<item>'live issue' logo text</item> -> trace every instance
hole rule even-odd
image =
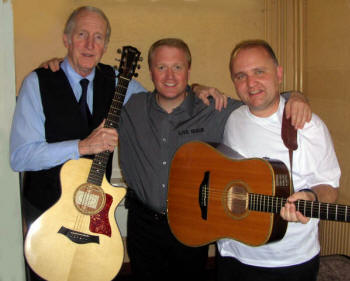
[[[192,129],[188,129],[182,130],[178,132],[178,135],[181,135],[179,136],[184,135],[195,134],[202,133],[204,132],[204,128],[196,128]]]

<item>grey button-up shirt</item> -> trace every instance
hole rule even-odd
[[[225,126],[226,121],[232,111],[242,105],[240,101],[229,99],[227,108],[220,112],[215,109],[214,101],[208,106],[206,105],[191,92],[181,105],[175,109],[170,114],[165,111],[157,104],[155,91],[152,93],[144,93],[133,95],[124,107],[122,111],[119,126],[119,150],[120,164],[126,183],[136,194],[140,201],[155,211],[161,213],[165,213],[167,206],[167,189],[169,170],[172,158],[176,150],[183,144],[189,141],[197,140],[207,142],[221,142]]]

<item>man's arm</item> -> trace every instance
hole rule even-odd
[[[40,94],[37,74],[32,72],[24,81],[20,91],[13,119],[10,138],[10,163],[13,170],[18,171],[35,171],[44,169],[48,169],[61,164],[71,159],[78,159],[81,155],[97,153],[107,150],[113,150],[117,142],[116,137],[116,131],[113,129],[99,127],[92,132],[88,142],[81,140],[74,140],[52,143],[47,143],[45,136],[45,117],[43,111]],[[79,149],[79,144],[81,147],[84,142],[83,149]]]
[[[288,197],[287,202],[281,210],[281,217],[286,220],[292,222],[296,222],[307,223],[310,219],[310,218],[303,216],[300,212],[296,210],[295,204],[293,202],[300,200],[317,201],[327,203],[334,203],[338,196],[338,189],[333,187],[329,185],[324,185],[320,184],[310,188],[311,191],[303,190],[299,191]]]
[[[226,108],[227,106],[227,96],[222,93],[218,89],[214,87],[209,87],[195,83],[191,85],[192,92],[193,91],[196,95],[196,96],[202,100],[206,105],[210,104],[209,100],[209,96],[213,97],[215,101],[215,106],[216,110],[221,111],[222,108]]]
[[[99,153],[105,151],[113,152],[118,142],[118,135],[115,129],[108,128],[104,128],[105,119],[89,136],[83,139],[78,142],[78,149],[81,156],[86,155],[91,155]]]
[[[52,58],[44,62],[39,65],[39,68],[42,68],[49,69],[54,72],[58,71],[60,68],[60,63],[65,59],[63,58]]]
[[[209,96],[213,97],[215,101],[215,108],[220,111],[221,111],[222,108],[226,108],[227,104],[227,96],[226,96],[220,92],[217,88],[211,87],[206,86],[195,83],[191,85],[191,89],[197,96],[199,98],[207,105],[211,104],[210,103],[208,99]],[[46,69],[49,69],[54,72],[58,71],[60,68],[60,64],[63,60],[63,58],[52,58],[42,63],[41,63],[39,67],[42,67]],[[142,88],[138,89],[137,91],[133,91],[133,93],[144,92],[148,91],[141,86]],[[124,102],[125,104],[131,95],[127,95]]]
[[[305,217],[300,213],[295,211],[294,202],[299,199],[329,203],[335,202],[338,195],[338,189],[341,172],[335,152],[330,134],[326,126],[318,116],[314,115],[310,123],[304,129],[299,132],[298,141],[299,146],[294,155],[295,171],[293,174],[296,192],[289,197],[285,206],[281,211],[281,217],[289,221],[306,223],[310,219]]]
[[[147,92],[147,90],[137,81],[133,79],[132,79],[129,84],[126,94],[123,104],[125,105],[126,103],[133,94],[135,94],[143,92]],[[116,75],[118,74],[116,71]]]
[[[299,92],[295,91],[291,92],[286,92],[281,95],[288,100],[286,106],[286,115],[288,119],[291,118],[292,125],[297,129],[302,129],[306,122],[310,122],[312,114],[311,108],[309,103],[305,96]],[[227,96],[222,93],[216,88],[195,83],[190,86],[192,90],[205,104],[209,105],[208,97],[211,96],[215,99],[215,108],[220,111],[223,108],[227,108]]]
[[[282,93],[282,97],[283,95],[288,100],[285,107],[286,111],[286,115],[287,119],[291,118],[291,123],[295,128],[296,129],[302,129],[304,126],[306,122],[310,122],[312,115],[311,107],[307,99],[304,95],[297,91],[291,91],[293,92],[288,92]]]
[[[62,163],[69,159],[77,159],[79,156],[77,149],[77,144],[78,140],[59,143],[47,144],[45,137],[45,128],[44,130],[45,117],[43,111],[39,89],[38,77],[36,73],[32,72],[23,82],[19,95],[14,114],[10,137],[10,159],[11,167],[16,171],[38,170],[47,169]]]

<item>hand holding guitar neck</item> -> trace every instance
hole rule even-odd
[[[118,142],[118,134],[114,128],[105,128],[105,119],[88,137],[80,141],[79,142],[79,151],[80,155],[91,155],[99,153],[105,151],[113,152]]]

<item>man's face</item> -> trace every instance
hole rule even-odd
[[[261,117],[267,117],[277,111],[279,103],[279,85],[282,80],[283,72],[282,67],[276,65],[273,60],[265,49],[261,47],[254,47],[239,51],[235,58],[233,60],[231,72],[231,77],[234,83],[237,93],[240,98],[249,108],[254,115]]]
[[[157,91],[159,95],[159,99],[166,100],[174,102],[178,101],[181,102],[185,96],[187,83],[189,78],[190,72],[189,64],[186,58],[185,52],[183,50],[173,47],[166,46],[162,46],[157,48],[154,52],[151,60],[150,71],[152,80]]]
[[[68,59],[74,70],[82,76],[88,75],[100,60],[106,49],[105,47],[106,39],[107,25],[103,18],[97,13],[87,11],[83,11],[77,16],[73,30],[70,35],[64,34],[64,46],[68,49]]]

